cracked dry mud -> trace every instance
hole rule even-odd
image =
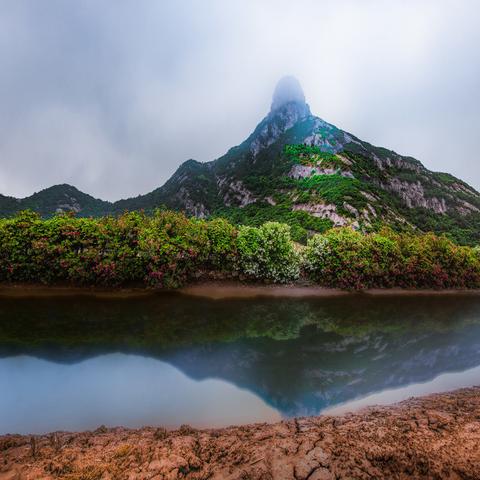
[[[306,480],[390,478],[480,479],[480,386],[449,393],[411,399],[393,406],[375,407],[337,417],[325,416],[293,419],[274,424],[258,424],[206,430],[196,430],[186,426],[174,431],[150,427],[140,429],[110,428],[102,427],[93,432],[71,433],[58,432],[54,434],[34,436],[8,435],[0,437],[0,480],[55,479],[83,480],[112,479],[192,479],[281,479]]]

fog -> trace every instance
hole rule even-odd
[[[287,74],[299,78],[312,113],[367,141],[416,157],[433,170],[452,172],[480,189],[480,173],[477,145],[480,127],[480,54],[480,3],[473,0],[375,1],[292,1],[152,0],[132,1],[2,0],[0,9],[0,193],[22,197],[56,183],[70,183],[97,197],[112,200],[147,192],[163,184],[181,163],[189,157],[208,162],[245,139],[271,107],[273,89],[279,78]]]
[[[272,101],[271,109],[272,111],[277,109],[286,103],[291,102],[295,102],[303,104],[305,101],[305,97],[302,89],[300,84],[296,78],[291,76],[283,76],[279,81],[274,91]]]

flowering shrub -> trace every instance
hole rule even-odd
[[[268,222],[259,227],[240,226],[237,239],[238,257],[238,268],[240,272],[252,278],[282,283],[294,280],[299,277],[300,267],[300,257],[295,251],[293,242],[290,237],[290,226],[274,222]]]
[[[175,287],[185,282],[201,268],[218,257],[218,247],[215,241],[210,242],[208,223],[197,219],[188,219],[185,215],[167,211],[157,211],[152,217],[139,213],[127,213],[119,217],[105,217],[100,219],[76,218],[69,215],[59,215],[47,220],[41,220],[35,213],[23,212],[14,218],[0,220],[0,280],[11,281],[51,283],[67,282],[78,284],[112,286],[132,284],[145,284],[153,286]],[[221,236],[221,226],[217,226],[217,236]],[[234,228],[228,224],[228,233]]]
[[[205,222],[197,219],[188,219],[185,215],[167,211],[159,211],[153,217],[145,219],[145,224],[140,232],[138,240],[138,253],[146,261],[146,272],[145,283],[153,286],[176,287],[184,283],[207,261],[209,254],[209,244]]]
[[[151,216],[136,212],[127,213],[119,217],[79,218],[69,215],[59,215],[46,220],[31,212],[23,212],[12,218],[0,219],[0,281],[9,282],[63,283],[111,286],[135,284],[162,287],[177,287],[204,273],[221,272],[225,275],[240,273],[251,280],[284,283],[295,280],[302,274],[305,279],[324,286],[353,289],[398,287],[413,288],[480,288],[480,247],[471,248],[457,245],[445,237],[432,234],[400,234],[387,229],[365,235],[349,228],[337,228],[311,237],[304,248],[294,243],[290,236],[290,226],[270,221],[258,227],[242,226],[237,228],[224,219],[200,220],[170,211],[158,211]]]
[[[395,233],[388,229],[365,235],[347,228],[329,230],[324,234],[313,236],[308,242],[303,255],[303,264],[306,274],[315,281],[324,285],[354,289],[374,287],[436,288],[480,288],[480,258],[473,248],[458,246],[445,237],[439,237],[432,234],[412,235]]]

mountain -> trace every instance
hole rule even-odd
[[[113,207],[112,203],[95,198],[82,192],[73,186],[66,184],[53,186],[35,193],[28,197],[21,199],[0,195],[0,216],[7,216],[22,210],[33,210],[45,217],[58,213],[69,211],[86,216],[99,216],[111,213]]]
[[[0,214],[6,215],[27,207],[46,215],[62,210],[75,210],[81,215],[96,215],[142,209],[150,211],[161,205],[200,217],[223,216],[237,223],[258,224],[270,219],[287,222],[292,226],[294,238],[302,241],[310,231],[321,231],[331,226],[351,225],[356,228],[370,229],[386,223],[398,229],[416,229],[446,233],[460,243],[476,243],[480,238],[480,193],[464,182],[449,174],[429,171],[418,160],[367,143],[312,114],[297,79],[285,76],[278,84],[274,93],[270,111],[245,141],[214,161],[203,163],[191,159],[182,164],[165,184],[150,193],[110,204],[86,195],[67,185],[53,187],[22,200],[0,197]]]

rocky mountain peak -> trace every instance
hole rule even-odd
[[[257,127],[249,139],[246,141],[250,143],[250,151],[255,157],[261,151],[277,141],[280,136],[299,122],[311,116],[310,107],[306,104],[304,94],[301,86],[298,80],[292,76],[285,76],[278,82],[273,95],[271,109],[268,114]]]
[[[273,95],[270,114],[274,114],[279,110],[287,106],[291,109],[294,108],[300,113],[302,117],[305,116],[310,115],[310,110],[305,101],[305,96],[302,88],[298,80],[292,76],[284,76],[277,84]]]

